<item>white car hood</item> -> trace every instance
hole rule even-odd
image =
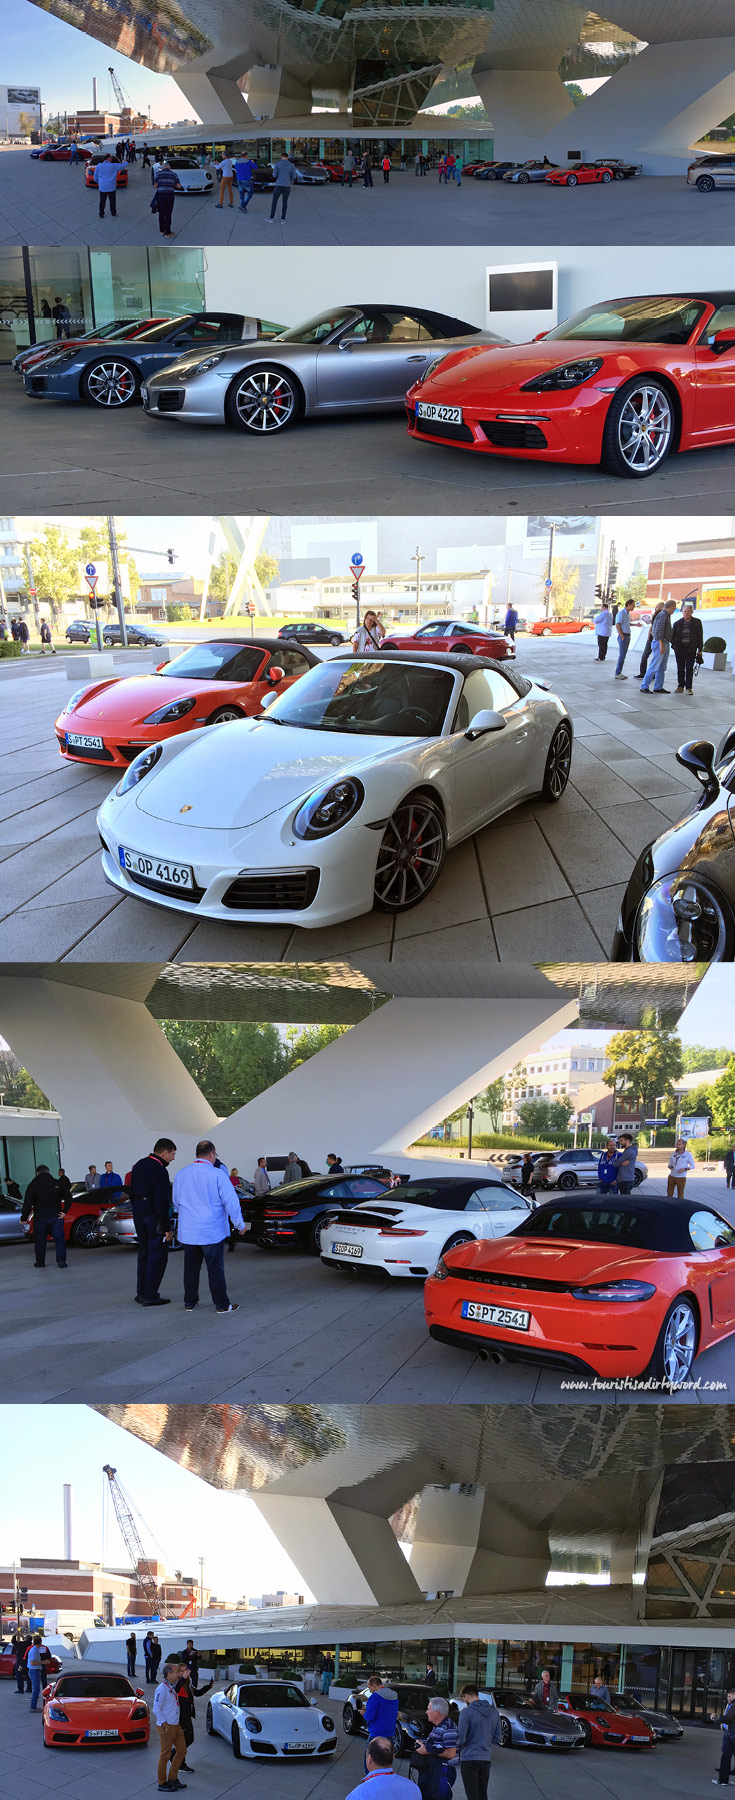
[[[279,1745],[284,1742],[302,1741],[316,1743],[323,1734],[320,1712],[315,1708],[304,1709],[298,1708],[261,1708],[237,1706],[241,1715],[260,1719],[265,1737]],[[253,1743],[257,1746],[257,1737],[253,1737]]]
[[[238,721],[207,729],[175,755],[164,759],[138,789],[136,804],[146,815],[181,826],[240,831],[290,806],[319,787],[347,772],[365,772],[372,764],[388,759],[399,751],[409,754],[417,740],[314,732],[262,720]]]

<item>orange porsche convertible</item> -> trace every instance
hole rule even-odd
[[[149,1743],[150,1716],[143,1689],[133,1687],[128,1677],[114,1673],[75,1672],[61,1675],[43,1690],[43,1741],[46,1748],[72,1744],[77,1747],[95,1744],[140,1745]]]
[[[265,695],[282,692],[320,660],[310,649],[263,637],[206,641],[188,648],[178,657],[148,674],[120,678],[108,677],[75,691],[54,725],[61,754],[65,759],[125,768],[141,750],[189,730],[259,714]]]
[[[444,1255],[423,1289],[426,1317],[431,1337],[496,1360],[521,1360],[571,1369],[612,1379],[649,1373],[666,1386],[678,1386],[688,1378],[697,1354],[735,1332],[735,1228],[703,1201],[643,1197],[637,1192],[630,1196],[595,1196],[544,1202],[506,1237],[459,1246]]]

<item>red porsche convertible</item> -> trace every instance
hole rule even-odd
[[[574,187],[581,184],[587,184],[596,182],[606,184],[611,182],[615,177],[613,166],[594,163],[580,163],[571,168],[557,169],[545,175],[545,182],[550,185],[562,185]]]
[[[383,647],[412,650],[423,649],[429,651],[463,653],[493,657],[502,661],[515,656],[515,646],[513,641],[500,632],[468,624],[464,621],[440,620],[427,623],[411,634],[391,633],[382,640]]]
[[[677,295],[650,295],[606,301],[587,308],[532,343],[517,346],[465,347],[432,362],[406,396],[409,435],[416,439],[538,461],[600,464],[611,474],[638,479],[651,475],[672,452],[735,442],[735,289]]]

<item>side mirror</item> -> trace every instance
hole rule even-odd
[[[352,335],[348,335],[339,340],[339,349],[342,351],[350,350],[354,347],[358,347],[364,344],[365,340],[361,337]]]
[[[712,340],[710,347],[712,351],[715,355],[720,355],[728,351],[735,350],[735,332],[730,328],[715,333]]]
[[[140,1698],[144,1698],[144,1689],[139,1687],[135,1689],[136,1697]]]
[[[722,763],[735,755],[735,726],[731,726],[725,733],[718,744],[714,759],[716,764]]]
[[[542,341],[547,337],[547,332],[543,332],[536,334],[533,341]]]
[[[472,741],[483,735],[501,730],[506,727],[506,720],[504,715],[490,709],[478,711],[471,724],[464,734],[465,740]]]
[[[720,786],[715,770],[716,753],[714,745],[705,739],[686,743],[679,748],[676,753],[677,760],[700,784],[703,790],[702,802],[710,802],[716,799],[720,791]]]
[[[278,666],[271,666],[267,672],[266,678],[271,684],[276,685],[285,679],[285,672],[283,668]]]
[[[274,689],[264,695],[261,701],[261,710],[265,710],[271,706],[279,696]]]

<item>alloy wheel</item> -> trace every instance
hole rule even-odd
[[[235,406],[239,418],[247,429],[264,434],[278,431],[290,422],[295,410],[296,400],[292,385],[274,370],[258,370],[245,377],[235,392]]]
[[[95,365],[87,372],[86,383],[87,393],[94,402],[102,406],[113,407],[127,405],[135,393],[135,378],[129,366],[115,361],[106,361]]]
[[[662,461],[669,449],[673,428],[673,412],[671,402],[662,388],[642,382],[629,393],[621,412],[618,424],[618,441],[620,452],[627,466],[634,472],[650,471]]]
[[[565,791],[569,778],[571,765],[571,743],[568,732],[562,728],[556,733],[549,750],[546,774],[547,785],[553,797],[558,800]]]
[[[400,805],[387,824],[378,855],[375,883],[375,897],[378,903],[396,911],[412,906],[434,885],[444,861],[444,835],[438,813],[433,804],[419,797]]]
[[[681,1302],[673,1307],[665,1329],[663,1347],[663,1362],[666,1381],[674,1385],[680,1385],[689,1374],[696,1350],[696,1324],[692,1310],[688,1304]]]

